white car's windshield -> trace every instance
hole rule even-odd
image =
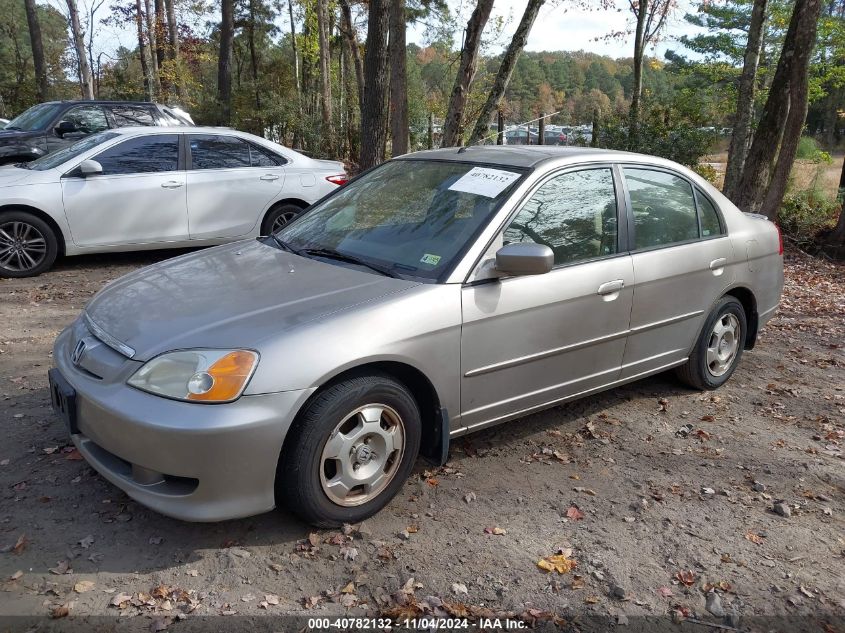
[[[417,160],[398,160],[389,162],[352,182],[279,232],[276,236],[292,249],[319,256],[319,252],[355,258],[394,273],[436,279],[449,269],[456,258],[523,177],[525,172],[518,168],[485,166],[456,162]]]
[[[89,136],[75,143],[56,152],[27,163],[20,165],[24,168],[39,171],[41,171],[54,168],[99,145],[118,136],[116,132],[105,131]]]

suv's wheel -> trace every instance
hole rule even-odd
[[[401,384],[386,375],[372,375],[352,378],[333,385],[319,394],[299,417],[289,433],[280,461],[276,480],[277,496],[290,509],[312,524],[322,527],[332,527],[361,521],[379,511],[398,492],[410,473],[419,450],[421,427],[419,410],[411,393]]]
[[[283,227],[302,213],[302,208],[293,204],[280,204],[269,211],[262,223],[261,234],[268,235],[277,231]]]
[[[728,296],[721,299],[709,316],[690,357],[686,364],[678,368],[677,373],[680,379],[687,384],[700,390],[710,390],[718,388],[728,380],[739,363],[744,348],[747,329],[746,317],[742,304],[735,298]]]
[[[49,269],[54,262],[58,253],[58,242],[52,229],[42,219],[23,211],[0,212],[0,276],[11,277],[23,277],[36,276]]]

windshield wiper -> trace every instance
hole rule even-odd
[[[385,267],[372,263],[360,258],[340,252],[336,250],[327,248],[305,248],[300,252],[309,255],[328,258],[346,262],[366,267],[381,274],[394,278],[402,278],[390,268]]]
[[[8,125],[5,127],[1,129],[12,130],[16,130],[20,131],[23,129],[17,126],[8,126]]]
[[[277,233],[270,233],[269,237],[271,237],[280,249],[302,256],[303,255],[303,251],[292,246],[278,237]]]

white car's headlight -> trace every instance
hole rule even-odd
[[[256,352],[248,350],[228,350],[196,349],[165,353],[145,363],[127,382],[131,386],[156,395],[180,400],[211,403],[229,402],[237,399],[242,394],[258,363],[259,357]]]

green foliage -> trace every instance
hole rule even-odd
[[[799,142],[796,157],[797,159],[808,160],[819,164],[823,163],[828,164],[832,162],[831,155],[827,152],[820,150],[818,143],[813,137],[802,136]]]
[[[821,190],[815,181],[810,188],[794,192],[789,192],[785,197],[778,215],[778,221],[784,234],[800,244],[812,242],[814,237],[824,230],[831,228],[835,223],[841,208],[840,203]]]
[[[612,119],[603,124],[599,136],[598,147],[634,151],[663,157],[694,168],[699,162],[701,157],[710,151],[716,138],[714,133],[704,130],[686,121],[673,121],[671,111],[654,108],[644,116],[639,128],[638,146],[633,148],[629,147],[627,120],[623,118]]]
[[[713,184],[717,183],[719,177],[719,173],[710,163],[699,163],[691,167],[695,172],[704,178],[709,182]]]

